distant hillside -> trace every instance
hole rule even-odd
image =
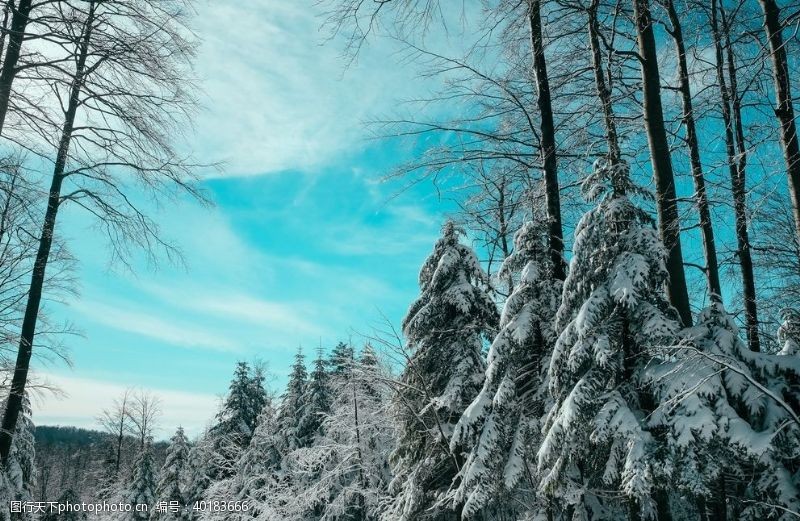
[[[35,429],[37,480],[35,499],[42,501],[55,501],[66,488],[71,488],[84,500],[89,501],[95,499],[83,495],[98,489],[97,482],[104,470],[104,466],[115,449],[115,438],[109,434],[100,431],[69,426],[61,426],[39,425]],[[129,435],[123,442],[121,465],[119,479],[127,479],[130,465],[138,452],[138,441]],[[158,468],[163,462],[165,452],[168,444],[162,441],[153,444],[155,458]]]

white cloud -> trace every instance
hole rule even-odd
[[[398,73],[387,63],[378,71],[356,66],[343,75],[343,63],[339,58],[339,49],[335,44],[323,45],[319,32],[320,19],[309,4],[274,0],[260,3],[209,2],[199,15],[198,31],[204,40],[198,60],[198,69],[208,102],[207,110],[199,116],[197,136],[207,159],[225,160],[227,175],[253,175],[291,169],[308,170],[328,162],[353,146],[362,136],[361,122],[392,84]],[[234,30],[221,31],[228,21],[235,21]]]
[[[202,328],[196,323],[182,323],[172,318],[168,320],[160,318],[151,314],[132,309],[127,309],[122,306],[84,300],[77,300],[71,307],[80,313],[94,321],[121,331],[129,332],[177,346],[236,352],[238,348],[228,337]]]
[[[115,399],[131,386],[116,382],[46,373],[37,374],[39,380],[57,388],[64,393],[64,397],[48,392],[40,393],[33,398],[34,423],[45,425],[69,425],[95,429],[99,428],[96,419],[103,409],[110,407]],[[192,393],[168,389],[145,389],[160,398],[162,403],[161,429],[155,433],[158,439],[169,437],[174,429],[179,425],[183,426],[189,435],[196,435],[201,432],[208,421],[212,419],[217,410],[219,398],[211,394]]]

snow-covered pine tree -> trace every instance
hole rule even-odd
[[[306,389],[308,376],[304,360],[304,356],[301,349],[298,349],[289,379],[286,390],[282,397],[277,416],[277,424],[279,432],[279,437],[282,441],[279,448],[282,454],[287,454],[288,452],[304,445],[306,441],[299,430],[300,422],[305,412],[306,404]]]
[[[259,417],[264,408],[268,403],[269,399],[264,384],[266,378],[264,365],[260,363],[256,363],[252,369],[252,374],[248,394],[248,404],[246,416],[246,421],[251,427],[251,432],[254,432],[258,423]]]
[[[115,449],[112,443],[106,441],[101,449],[102,457],[99,467],[96,472],[95,480],[98,484],[98,488],[95,493],[98,500],[112,502],[120,492],[119,476],[115,469],[116,454]]]
[[[185,499],[183,489],[185,485],[185,475],[188,466],[189,450],[189,444],[182,427],[178,427],[168,446],[164,463],[159,473],[159,477],[155,492],[156,502],[166,502],[177,501],[181,508],[179,514],[171,511],[163,512],[154,512],[150,519],[161,521],[174,521],[188,519],[188,512],[184,509]]]
[[[301,445],[306,446],[312,445],[316,436],[320,435],[324,416],[331,411],[332,393],[325,361],[321,347],[314,362],[314,368],[310,375],[310,379],[306,388],[306,395],[304,399],[304,410],[298,426],[298,437],[301,441]]]
[[[191,510],[195,502],[207,499],[205,495],[212,482],[209,471],[212,467],[214,457],[213,444],[208,432],[206,430],[190,448],[188,456],[188,462],[186,482],[186,486],[183,492],[187,508]],[[197,519],[196,511],[192,510],[192,518]]]
[[[657,470],[656,441],[647,424],[647,415],[655,408],[651,393],[643,387],[645,369],[656,349],[674,344],[679,327],[676,314],[667,301],[663,290],[666,279],[665,252],[649,215],[633,203],[629,195],[648,195],[631,181],[627,164],[600,159],[581,186],[585,199],[596,206],[583,215],[576,227],[570,270],[564,285],[556,322],[558,337],[548,372],[550,391],[555,402],[546,417],[544,435],[538,454],[542,491],[555,497],[566,508],[567,519],[653,519],[668,507],[662,493],[657,493],[654,474]]]
[[[299,477],[292,509],[298,519],[311,511],[314,518],[326,521],[375,521],[386,498],[386,490],[390,477],[388,457],[393,441],[393,425],[386,406],[389,401],[386,386],[379,386],[379,378],[386,378],[385,370],[379,366],[373,351],[366,356],[367,367],[363,367],[364,358],[357,361],[352,358],[341,366],[345,372],[332,378],[333,401],[331,409],[324,417],[321,433],[314,445],[297,451],[291,456],[292,474]]]
[[[509,501],[509,497],[526,474],[531,481],[526,488],[536,490],[535,477],[529,464],[539,443],[541,423],[548,404],[547,370],[555,339],[553,324],[560,297],[561,282],[553,280],[546,226],[527,221],[514,236],[514,251],[505,261],[497,275],[503,280],[513,280],[517,283],[506,302],[501,316],[500,329],[489,350],[485,381],[482,389],[458,422],[450,445],[454,451],[459,445],[472,448],[462,469],[462,481],[454,500],[464,504],[463,517],[472,518],[497,509],[513,508],[520,504],[532,504],[535,498],[517,498],[523,501]]]
[[[357,364],[358,370],[361,374],[361,379],[367,393],[377,397],[380,394],[382,385],[382,380],[387,377],[376,352],[370,342],[366,342],[362,350]]]
[[[235,470],[235,465],[242,452],[249,442],[256,425],[258,415],[266,400],[266,395],[263,385],[263,372],[258,368],[252,376],[250,366],[245,362],[238,362],[226,397],[221,409],[217,414],[217,422],[208,432],[213,445],[214,455],[213,463],[209,471],[209,476],[215,480],[220,480],[230,477]]]
[[[332,377],[339,377],[347,373],[348,367],[352,360],[354,351],[351,345],[343,342],[339,342],[333,348],[329,357],[328,365],[330,366],[329,372]]]
[[[396,447],[391,456],[394,476],[389,489],[393,497],[385,514],[385,519],[395,521],[426,519],[444,520],[458,518],[458,513],[452,510],[446,496],[460,467],[459,450],[451,451],[448,445],[454,426],[467,406],[481,389],[484,371],[483,346],[494,334],[499,318],[497,308],[488,291],[488,279],[472,249],[459,243],[460,230],[451,222],[447,222],[431,254],[424,263],[419,276],[420,296],[411,306],[403,322],[403,330],[411,354],[402,374],[396,401],[399,433]]]
[[[133,474],[130,482],[126,488],[124,502],[132,506],[131,511],[126,513],[121,517],[126,521],[147,521],[150,515],[149,511],[153,509],[156,498],[157,475],[152,450],[152,439],[148,439],[133,466]],[[147,510],[137,511],[136,505],[147,505]]]
[[[276,470],[280,468],[281,462],[281,455],[278,450],[279,442],[277,435],[278,430],[275,411],[272,402],[268,400],[259,416],[257,426],[249,445],[242,455],[238,465],[234,495],[237,500],[249,501],[252,507],[270,500],[269,493],[274,487],[276,478]],[[257,509],[250,513],[257,517]]]
[[[777,337],[781,355],[800,355],[800,311],[790,308],[786,308],[781,311],[782,322],[777,331]]]
[[[671,435],[665,437],[671,467],[670,486],[693,498],[702,519],[727,520],[790,519],[788,512],[800,512],[800,492],[783,463],[800,445],[800,425],[794,424],[788,412],[767,395],[771,386],[769,372],[761,371],[772,366],[775,355],[752,352],[739,336],[738,328],[719,302],[698,314],[696,326],[683,330],[675,355],[667,361],[653,365],[648,372],[661,404],[653,413],[649,422],[652,427],[667,427]]]

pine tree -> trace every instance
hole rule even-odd
[[[120,493],[119,477],[116,471],[116,451],[113,444],[106,442],[101,450],[103,455],[102,460],[96,475],[96,481],[100,487],[96,490],[97,499],[101,501],[112,501],[116,494]]]
[[[177,501],[181,508],[181,513],[165,512],[154,512],[150,519],[162,521],[186,519],[188,516],[183,508],[186,502],[183,491],[184,485],[184,476],[188,466],[189,450],[189,444],[182,427],[178,427],[177,431],[172,437],[166,455],[164,463],[159,473],[159,478],[155,493],[156,501],[161,502],[168,502]]]
[[[473,446],[462,470],[463,478],[455,502],[464,503],[463,514],[465,518],[475,517],[492,505],[502,504],[516,488],[527,472],[532,480],[528,463],[531,457],[530,451],[538,445],[540,426],[548,400],[546,374],[555,338],[553,323],[559,300],[561,283],[552,278],[546,228],[533,222],[526,222],[514,237],[514,251],[505,261],[497,276],[505,280],[519,280],[504,306],[500,324],[501,329],[490,347],[485,381],[482,389],[457,424],[451,443],[453,451],[460,445]],[[530,482],[527,487],[535,490],[535,483]]]
[[[326,370],[321,348],[314,362],[314,369],[311,374],[306,390],[306,395],[304,399],[304,410],[298,426],[298,437],[301,441],[301,445],[310,446],[317,435],[321,434],[321,428],[324,417],[330,410],[332,399],[328,372]]]
[[[188,464],[186,482],[186,487],[184,491],[183,490],[187,508],[191,509],[197,501],[205,500],[205,494],[212,482],[209,472],[212,467],[214,456],[212,440],[208,432],[204,432],[196,442],[192,445],[188,455]]]
[[[656,347],[673,345],[678,329],[678,317],[664,296],[666,252],[654,229],[651,217],[631,201],[629,195],[648,195],[630,181],[628,165],[598,159],[592,174],[583,181],[582,189],[586,200],[597,205],[584,215],[577,225],[569,274],[564,285],[555,326],[559,334],[548,372],[550,389],[555,402],[545,420],[545,434],[538,453],[544,491],[555,496],[574,519],[621,518],[652,518],[665,507],[663,498],[657,501],[654,478],[657,468],[654,455],[657,444],[646,423],[646,416],[655,407],[648,389],[642,389],[644,371]],[[616,500],[613,495],[597,492],[617,489],[626,500]]]
[[[276,437],[277,427],[275,411],[272,405],[268,400],[259,416],[258,423],[251,442],[243,454],[238,466],[237,478],[239,483],[236,492],[236,497],[242,500],[251,499],[258,496],[271,482],[276,470],[280,467],[281,455],[278,451],[278,441]]]
[[[360,362],[352,359],[342,366],[346,372],[331,380],[332,404],[329,411],[323,415],[322,428],[313,445],[293,451],[286,460],[294,480],[292,500],[287,502],[290,518],[304,519],[309,518],[331,521],[364,521],[377,519],[382,504],[386,498],[386,490],[390,476],[388,455],[393,439],[393,426],[386,407],[386,388],[378,386],[376,379],[384,370],[375,364],[364,371]],[[376,362],[375,358],[367,357],[368,363]]]
[[[248,503],[248,510],[240,515],[242,519],[258,518],[263,519],[278,519],[287,517],[282,509],[286,500],[287,481],[280,472],[283,457],[279,450],[282,440],[279,431],[276,412],[269,399],[259,415],[258,423],[250,443],[238,463],[238,470],[231,488],[231,498]]]
[[[411,306],[402,324],[411,354],[401,378],[397,399],[399,434],[397,445],[391,457],[395,476],[389,489],[393,496],[385,518],[400,521],[415,519],[453,519],[459,515],[446,506],[446,495],[458,471],[460,454],[449,449],[449,442],[454,426],[466,407],[481,388],[485,366],[482,354],[484,341],[490,338],[498,322],[498,311],[488,292],[488,281],[475,254],[470,248],[459,243],[460,232],[451,221],[444,225],[442,235],[421,270],[419,277],[421,295]]]
[[[306,405],[305,401],[307,396],[306,389],[308,376],[304,361],[302,350],[298,349],[289,379],[286,390],[282,398],[277,417],[277,424],[282,441],[280,449],[283,454],[295,449],[304,445],[306,441],[299,430],[300,422],[305,412]]]
[[[156,496],[156,473],[152,450],[152,440],[148,439],[134,465],[132,478],[126,490],[124,502],[133,507],[131,511],[125,513],[124,519],[131,521],[145,521],[149,519],[149,511],[154,507]],[[142,511],[137,511],[136,505],[147,505],[148,510]]]
[[[752,352],[740,338],[738,328],[719,302],[699,313],[696,326],[682,331],[676,355],[663,362],[651,366],[649,376],[657,390],[661,406],[654,411],[649,422],[651,427],[668,427],[670,434],[666,439],[670,465],[675,469],[670,475],[670,485],[694,498],[700,511],[711,510],[714,519],[782,519],[787,511],[799,511],[800,493],[783,463],[794,451],[788,448],[800,446],[800,425],[793,425],[788,415],[763,392],[773,385],[766,370],[775,356]]]
[[[329,359],[328,364],[330,368],[329,371],[332,377],[340,377],[348,372],[348,367],[352,360],[354,351],[351,345],[340,341],[332,350]]]
[[[266,395],[263,386],[263,373],[258,369],[252,377],[249,365],[245,362],[238,362],[229,390],[221,410],[217,413],[217,423],[208,431],[213,444],[215,456],[210,475],[213,479],[223,479],[231,476],[235,468],[235,463],[249,442],[256,425],[258,415],[266,399]]]

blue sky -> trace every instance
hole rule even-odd
[[[216,205],[211,210],[191,202],[163,207],[157,214],[166,237],[182,248],[188,266],[161,265],[154,271],[135,260],[133,273],[110,262],[103,240],[85,217],[70,209],[62,213],[59,229],[80,261],[77,274],[81,288],[79,297],[50,307],[54,316],[74,323],[84,335],[67,339],[75,366],[39,363],[37,378],[60,387],[65,396],[41,395],[35,402],[35,422],[94,427],[97,414],[128,386],[150,389],[163,399],[162,437],[180,423],[195,434],[215,415],[218,397],[224,392],[237,359],[265,360],[274,376],[273,387],[280,390],[297,346],[302,345],[310,356],[321,342],[325,348],[365,331],[384,314],[398,322],[417,291],[417,271],[436,238],[447,207],[423,185],[394,198],[399,186],[379,182],[409,151],[368,137],[363,121],[390,112],[399,98],[410,97],[428,88],[425,82],[413,81],[414,70],[399,63],[396,46],[387,40],[376,40],[364,49],[357,62],[345,70],[337,42],[324,45],[319,16],[307,4],[275,0],[242,6],[234,2],[215,2],[201,6],[196,29],[204,41],[197,64],[205,107],[188,142],[202,161],[225,161],[224,173],[203,182]]]

